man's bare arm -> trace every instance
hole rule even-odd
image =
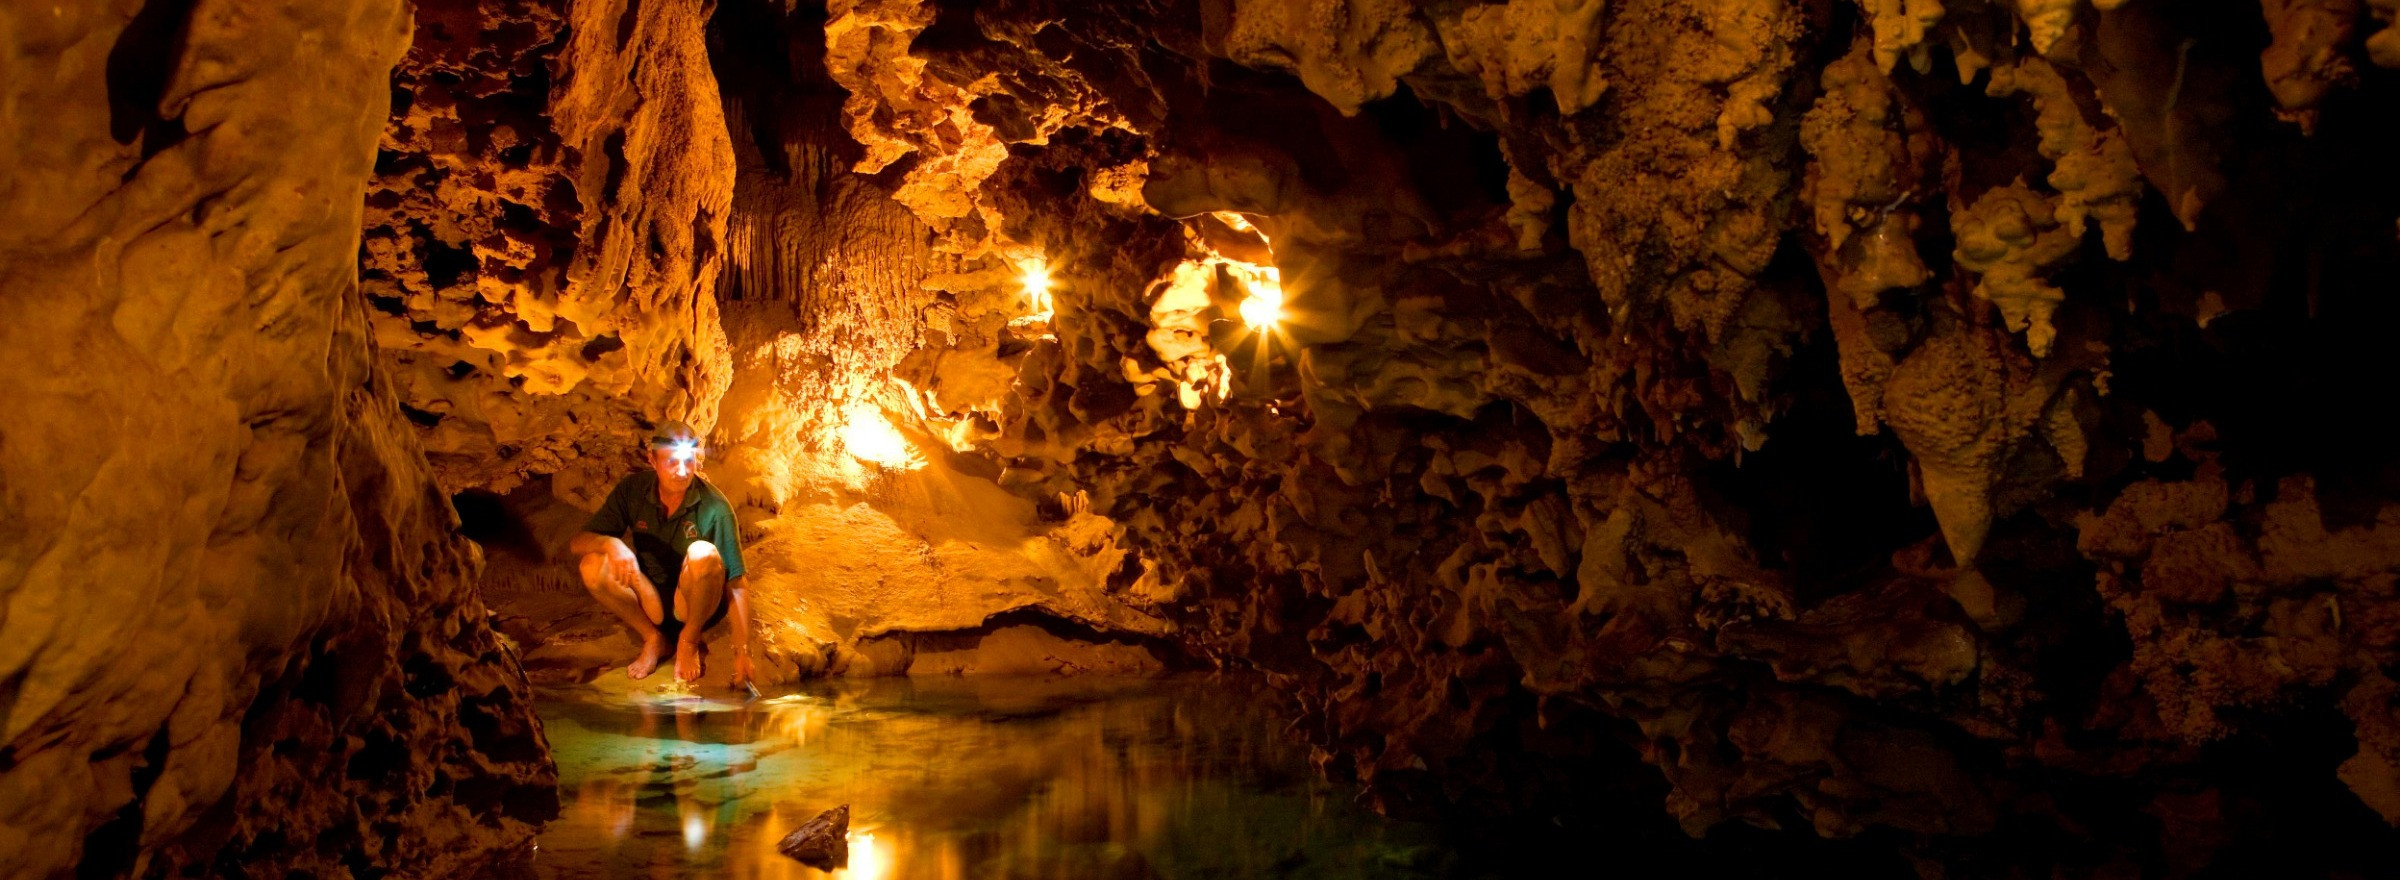
[[[638,563],[630,547],[621,538],[589,531],[578,533],[569,543],[570,553],[578,558],[589,555],[598,554],[604,558],[609,580],[620,585],[630,585],[641,577]]]
[[[622,540],[614,536],[585,531],[580,532],[572,538],[569,544],[570,553],[578,557],[598,553],[610,553],[618,548],[625,548],[629,553]]]
[[[751,682],[754,677],[754,668],[750,651],[750,642],[752,623],[746,595],[746,575],[729,579],[726,584],[726,598],[732,631],[731,638],[734,657],[733,684],[739,685]]]
[[[731,638],[733,646],[738,651],[746,652],[751,634],[751,620],[746,595],[746,575],[730,579],[725,586],[732,627]]]

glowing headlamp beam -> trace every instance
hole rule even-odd
[[[669,444],[670,455],[673,460],[681,462],[689,462],[694,460],[698,453],[698,445],[696,441],[686,440],[679,440]]]

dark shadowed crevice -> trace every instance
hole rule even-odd
[[[119,877],[132,869],[140,853],[139,845],[145,818],[146,796],[164,770],[170,748],[169,731],[162,727],[147,743],[135,763],[132,774],[133,797],[112,819],[93,830],[83,841],[83,858],[76,868],[76,880],[100,880]],[[94,761],[104,760],[103,755],[94,755]]]
[[[543,555],[542,549],[530,526],[511,508],[504,497],[486,490],[470,489],[452,496],[451,501],[460,519],[459,534],[484,546],[488,552],[510,553],[537,559]]]
[[[111,136],[120,144],[132,144],[138,137],[145,140],[145,155],[154,154],[148,132],[166,125],[158,106],[163,97],[167,81],[181,55],[181,34],[186,26],[195,0],[149,0],[138,10],[110,50],[105,68],[109,100]],[[171,126],[179,133],[180,121]]]
[[[425,242],[426,255],[423,262],[424,271],[431,284],[437,289],[454,287],[464,283],[471,283],[476,277],[480,264],[471,246],[455,246],[429,238]]]

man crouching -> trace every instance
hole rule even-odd
[[[657,668],[669,638],[675,639],[675,675],[683,682],[696,682],[704,672],[704,632],[731,614],[734,657],[731,684],[738,688],[751,683],[754,673],[749,651],[750,617],[744,592],[744,569],[735,517],[726,498],[697,473],[704,453],[696,434],[682,422],[661,423],[647,444],[650,469],[622,479],[569,546],[578,559],[582,582],[598,602],[625,622],[642,640],[641,653],[626,667],[629,678],[642,680]]]

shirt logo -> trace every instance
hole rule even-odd
[[[687,538],[697,538],[696,524],[688,522],[684,524],[684,533]]]
[[[637,520],[635,527],[638,530],[647,530],[649,527],[646,520]]]

